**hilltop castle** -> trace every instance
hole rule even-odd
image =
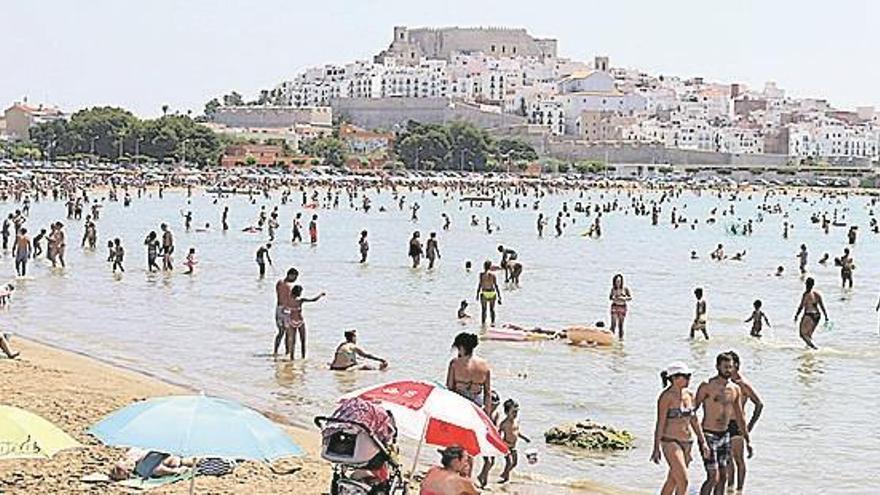
[[[402,65],[418,65],[422,59],[440,59],[449,60],[454,53],[470,53],[481,52],[489,56],[502,58],[509,57],[555,58],[557,53],[557,39],[541,39],[532,37],[525,29],[493,28],[462,28],[456,27],[435,29],[427,28],[408,29],[404,26],[396,26],[393,30],[393,40],[389,47],[374,57],[375,63],[383,63],[390,58]]]

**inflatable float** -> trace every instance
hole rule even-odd
[[[490,327],[482,337],[483,340],[489,340],[515,342],[537,341],[544,340],[552,340],[558,338],[558,333],[539,329],[531,330],[518,327],[500,326],[502,327]]]
[[[589,344],[603,346],[611,346],[615,341],[615,337],[613,333],[596,327],[576,326],[572,326],[565,329],[566,336],[571,344],[576,345],[585,345]]]

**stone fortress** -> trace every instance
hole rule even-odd
[[[523,28],[462,28],[458,27],[438,28],[422,28],[410,29],[404,26],[396,26],[393,30],[393,40],[389,47],[374,57],[375,63],[383,63],[389,59],[394,59],[398,64],[416,66],[424,59],[437,59],[450,60],[454,53],[482,53],[497,58],[516,57],[556,58],[557,52],[557,39],[534,38]]]

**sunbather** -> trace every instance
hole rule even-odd
[[[162,455],[165,456],[149,473],[149,477],[162,477],[183,474],[191,470],[194,460],[191,458],[184,458],[168,454],[161,454],[136,448],[131,448],[126,454],[124,458],[116,463],[111,470],[109,475],[112,480],[117,481],[125,480],[130,478],[137,473],[142,476],[144,474],[141,470],[137,469],[139,464],[149,461],[148,456]]]

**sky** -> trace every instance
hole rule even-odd
[[[163,104],[173,111],[200,113],[206,101],[235,89],[249,98],[311,66],[368,59],[391,43],[393,25],[416,27],[479,26],[525,27],[533,36],[557,38],[560,56],[587,61],[598,55],[609,55],[613,67],[637,68],[655,74],[701,76],[710,81],[743,83],[758,88],[770,80],[793,96],[825,98],[841,109],[870,104],[880,108],[880,39],[874,31],[880,15],[880,2],[869,0],[838,0],[831,2],[808,0],[602,0],[557,1],[519,0],[323,0],[310,2],[286,0],[0,0],[0,108],[27,97],[29,102],[54,104],[69,112],[92,105],[122,106],[145,118],[160,115]]]

